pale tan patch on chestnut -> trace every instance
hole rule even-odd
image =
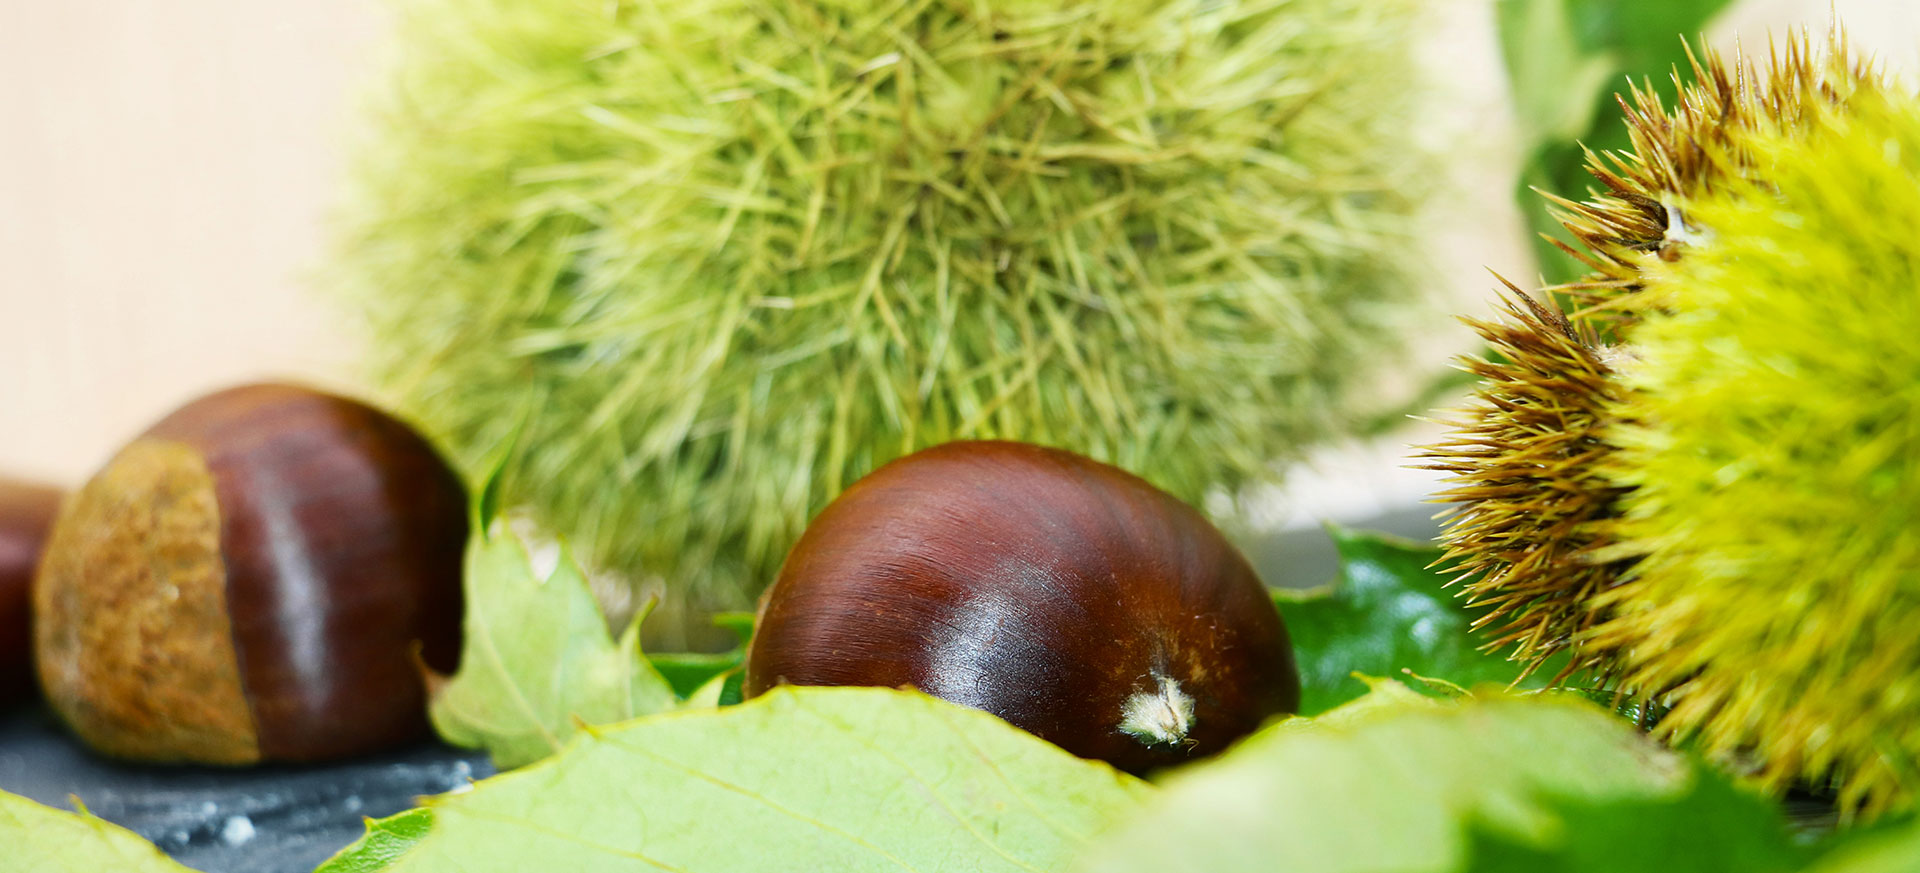
[[[41,681],[55,710],[93,749],[108,755],[145,760],[245,764],[260,760],[256,728],[243,689],[228,615],[225,568],[220,549],[221,519],[212,475],[198,452],[181,443],[143,438],[124,449],[67,504],[53,530],[34,591],[36,651]]]

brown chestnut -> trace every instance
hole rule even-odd
[[[1101,759],[1135,773],[1217,751],[1274,715],[1297,709],[1300,683],[1287,633],[1267,591],[1242,555],[1194,509],[1127,472],[1069,452],[1013,442],[953,442],[892,461],[854,484],[816,517],[791,551],[761,608],[748,656],[744,692],[752,696],[779,684],[905,686],[992,713],[1081,757]]]
[[[322,760],[362,753],[421,736],[426,729],[424,686],[410,654],[418,645],[427,664],[449,672],[457,659],[462,601],[460,577],[468,515],[462,484],[428,444],[402,423],[362,403],[300,387],[264,383],[231,389],[193,401],[140,435],[67,502],[54,526],[34,589],[36,659],[42,685],[53,708],[87,744],[108,755],[146,760],[225,764]]]
[[[29,604],[32,579],[48,533],[60,504],[61,492],[53,488],[0,477],[0,705],[27,698],[33,689]]]

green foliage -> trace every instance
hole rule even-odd
[[[713,623],[735,635],[735,645],[723,653],[674,653],[648,654],[647,658],[654,668],[668,683],[676,695],[686,699],[716,678],[736,670],[743,665],[748,641],[752,633],[754,617],[751,613],[734,612],[716,615]]]
[[[1642,689],[1674,689],[1663,730],[1693,740],[1706,754],[1748,767],[1759,752],[1759,778],[1772,788],[1835,776],[1844,808],[1878,810],[1912,802],[1920,776],[1920,540],[1920,286],[1920,100],[1897,95],[1816,113],[1805,129],[1756,135],[1747,144],[1755,156],[1754,181],[1727,185],[1684,206],[1696,240],[1681,259],[1647,265],[1647,288],[1626,303],[1643,321],[1631,334],[1636,362],[1622,373],[1631,394],[1622,402],[1608,471],[1627,491],[1615,550],[1638,560],[1627,582],[1600,598],[1615,616],[1595,636],[1626,648],[1625,685]]]
[[[419,807],[377,820],[367,819],[367,832],[356,842],[343,849],[317,868],[316,873],[376,873],[389,867],[426,837],[432,828],[433,814],[430,808]]]
[[[1083,847],[1102,824],[1138,805],[1148,786],[1103,764],[1080,760],[991,716],[909,692],[860,688],[781,688],[736,707],[653,717],[589,732],[559,756],[520,771],[480,782],[471,792],[430,799],[432,830],[387,870],[404,871],[675,869],[689,871],[790,870],[1056,870]]]
[[[1897,825],[1861,833],[1842,840],[1804,873],[1909,873],[1920,868],[1920,819],[1910,819]]]
[[[187,868],[169,860],[159,849],[134,834],[87,813],[83,806],[78,813],[51,808],[0,790],[0,873],[96,873],[103,870],[119,873],[193,873]]]
[[[1606,712],[1566,695],[1523,699],[1500,696],[1447,703],[1400,694],[1395,702],[1374,706],[1367,697],[1349,706],[1366,707],[1358,718],[1345,718],[1339,709],[1322,719],[1276,725],[1214,760],[1179,771],[1164,782],[1164,792],[1112,828],[1081,868],[1089,873],[1289,871],[1293,873],[1478,870],[1469,857],[1491,841],[1545,858],[1607,838],[1638,838],[1641,833],[1585,833],[1624,817],[1671,836],[1671,825],[1651,823],[1649,814],[1605,815],[1597,822],[1581,818],[1558,799],[1572,797],[1603,811],[1648,806],[1702,813],[1712,822],[1735,822],[1726,835],[1780,848],[1779,818],[1714,788],[1695,802],[1684,799],[1701,791],[1695,773]],[[1737,857],[1772,857],[1731,844],[1721,847]]]
[[[647,656],[648,661],[667,683],[675,695],[684,699],[694,694],[712,680],[742,666],[744,659],[744,644],[726,653],[671,653]]]
[[[1572,244],[1573,238],[1541,203],[1534,189],[1574,197],[1592,184],[1585,167],[1585,152],[1625,151],[1629,148],[1628,128],[1618,120],[1615,98],[1628,80],[1641,81],[1670,103],[1676,94],[1670,78],[1690,68],[1682,39],[1694,37],[1729,0],[1500,0],[1495,10],[1525,156],[1516,195],[1532,231]],[[1535,249],[1542,272],[1550,282],[1570,281],[1586,269],[1546,240],[1536,238]]]
[[[668,610],[741,607],[765,584],[806,520],[845,485],[891,457],[958,437],[1007,437],[1068,448],[1122,466],[1189,500],[1271,475],[1277,461],[1360,419],[1376,384],[1358,375],[1387,361],[1414,287],[1402,267],[1413,160],[1404,141],[1409,0],[1124,0],[1120,2],[882,3],[865,0],[646,3],[408,0],[400,9],[399,65],[365,149],[335,283],[370,319],[376,367],[401,409],[423,422],[469,468],[518,433],[500,495],[579,545],[591,566],[665,579]]]
[[[1399,675],[1402,670],[1464,686],[1485,683],[1511,684],[1521,676],[1522,665],[1478,650],[1468,626],[1486,610],[1467,608],[1457,594],[1446,589],[1447,579],[1429,568],[1440,558],[1440,551],[1402,540],[1330,525],[1329,530],[1343,562],[1340,577],[1327,587],[1303,592],[1276,589],[1273,594],[1287,624],[1302,678],[1301,715],[1315,715],[1366,694],[1368,685],[1353,674],[1373,676]]]
[[[1078,760],[990,716],[906,691],[788,687],[737,708],[665,714],[588,731],[549,760],[368,825],[367,835],[323,864],[318,873],[437,870],[876,870],[1289,871],[1395,870],[1440,873],[1722,873],[1887,873],[1911,870],[1920,853],[1920,828],[1911,821],[1819,841],[1789,838],[1777,809],[1652,744],[1617,720],[1569,696],[1440,701],[1381,680],[1368,695],[1321,715],[1273,724],[1218,759],[1172,772],[1161,791],[1098,763]],[[0,793],[0,871],[119,870],[183,873],[151,846],[109,824]]]
[[[1776,806],[1738,790],[1721,775],[1703,769],[1695,773],[1693,784],[1686,791],[1668,796],[1607,800],[1550,794],[1542,802],[1565,825],[1556,839],[1539,845],[1516,840],[1491,828],[1474,825],[1465,869],[1479,873],[1786,873],[1799,869],[1814,852],[1794,841]]]
[[[640,655],[639,626],[646,613],[643,609],[616,642],[576,563],[561,547],[555,569],[543,580],[535,570],[524,544],[501,526],[489,534],[476,534],[468,546],[464,580],[466,608],[460,669],[450,678],[430,677],[429,714],[440,737],[457,746],[487,749],[495,765],[506,770],[552,755],[584,724],[602,724],[675,708],[678,702],[671,685]]]

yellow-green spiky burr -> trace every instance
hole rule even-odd
[[[1638,358],[1619,379],[1627,391],[1607,437],[1618,449],[1603,463],[1607,477],[1623,489],[1610,552],[1633,566],[1622,583],[1592,601],[1608,617],[1586,637],[1592,645],[1619,652],[1614,681],[1671,706],[1659,729],[1779,790],[1806,781],[1833,786],[1844,809],[1875,813],[1911,803],[1920,786],[1920,557],[1920,288],[1920,100],[1904,95],[1856,97],[1844,108],[1818,108],[1801,131],[1771,131],[1749,139],[1755,174],[1685,204],[1700,239],[1682,259],[1648,264],[1645,290],[1623,302],[1639,321],[1632,334]]]
[[[398,61],[359,154],[358,184],[335,277],[369,324],[376,376],[394,401],[474,468],[517,435],[500,480],[503,498],[570,540],[595,567],[663,588],[661,619],[751,604],[810,517],[844,487],[887,460],[951,439],[998,437],[1060,446],[1120,465],[1195,503],[1267,479],[1304,448],[1378,414],[1375,386],[1421,288],[1406,263],[1419,159],[1409,145],[1411,0],[1006,0],[896,3],[873,0],[610,2],[603,0],[407,0],[399,4]]]
[[[1428,449],[1429,463],[1456,475],[1446,542],[1468,598],[1493,607],[1487,643],[1535,666],[1562,651],[1572,655],[1563,679],[1657,705],[1655,729],[1775,792],[1797,785],[1829,790],[1846,813],[1872,815],[1911,806],[1920,781],[1920,647],[1910,630],[1920,616],[1920,410],[1920,185],[1920,101],[1851,59],[1837,35],[1823,56],[1796,37],[1765,66],[1707,56],[1671,111],[1642,89],[1624,103],[1635,151],[1589,159],[1604,189],[1583,202],[1556,200],[1594,274],[1475,326],[1499,355],[1469,365],[1485,381],[1450,442]]]
[[[1456,505],[1442,531],[1449,564],[1460,572],[1463,589],[1476,603],[1493,609],[1481,622],[1491,648],[1505,650],[1534,669],[1562,652],[1579,652],[1567,669],[1605,672],[1611,661],[1604,652],[1575,642],[1604,615],[1591,596],[1614,585],[1624,565],[1602,558],[1620,489],[1601,476],[1598,463],[1613,447],[1602,435],[1620,395],[1613,366],[1631,355],[1632,309],[1621,304],[1643,288],[1646,265],[1681,258],[1690,232],[1680,205],[1751,171],[1750,141],[1762,130],[1797,131],[1811,107],[1837,102],[1877,81],[1871,69],[1851,61],[1837,37],[1824,56],[1796,36],[1765,67],[1707,52],[1693,63],[1690,82],[1676,75],[1679,97],[1669,109],[1651,88],[1636,87],[1620,101],[1632,148],[1624,154],[1588,154],[1588,168],[1601,187],[1583,202],[1547,193],[1580,248],[1567,251],[1593,269],[1586,278],[1546,289],[1537,302],[1511,287],[1505,313],[1493,320],[1467,319],[1495,354],[1463,365],[1483,381],[1469,407],[1446,417],[1456,435],[1422,454],[1428,466],[1451,474],[1454,485],[1436,498]]]

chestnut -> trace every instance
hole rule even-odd
[[[1125,471],[1066,451],[1012,442],[978,441],[943,444],[891,462],[855,483],[814,519],[793,548],[761,605],[742,690],[753,696],[779,684],[909,686],[949,701],[982,709],[1082,757],[1102,759],[1135,774],[1217,751],[1276,714],[1295,711],[1300,681],[1288,636],[1270,595],[1243,556],[1194,509]]]
[[[32,578],[48,533],[60,504],[61,492],[54,488],[0,477],[0,705],[27,698],[33,689],[29,603]]]
[[[463,485],[425,440],[395,419],[362,403],[301,387],[261,383],[214,393],[180,408],[134,440],[67,502],[53,528],[34,588],[36,663],[50,705],[84,741],[103,754],[134,759],[238,765],[262,761],[315,761],[364,753],[421,736],[427,728],[424,687],[411,655],[417,645],[428,665],[450,672],[458,656],[463,552],[469,520]]]

